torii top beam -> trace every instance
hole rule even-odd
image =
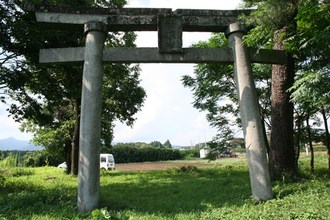
[[[84,23],[91,21],[99,21],[104,23],[107,25],[108,31],[157,31],[158,25],[158,16],[171,15],[179,17],[182,19],[182,31],[207,32],[224,32],[229,25],[237,21],[242,14],[249,14],[252,10],[206,10],[184,9],[178,9],[172,12],[172,9],[162,8],[123,8],[119,9],[109,8],[84,8],[80,7],[74,8],[54,6],[50,7],[46,6],[25,5],[24,10],[35,12],[38,23],[41,23],[48,28],[75,30],[82,30]]]
[[[208,49],[196,48],[182,48],[181,31],[208,32],[225,32],[230,24],[237,22],[242,14],[248,15],[253,10],[213,10],[179,9],[175,10],[164,8],[91,8],[76,7],[74,8],[59,6],[45,6],[26,4],[24,9],[35,13],[37,22],[41,24],[46,28],[50,28],[64,30],[74,30],[83,32],[83,25],[91,21],[104,23],[108,31],[158,31],[159,43],[159,48],[105,48],[104,53],[103,61],[108,62],[149,63],[211,63],[215,62],[228,63],[233,63],[232,53],[231,49],[219,48]],[[42,49],[40,55],[40,63],[46,63],[79,62],[83,62],[84,52],[84,48],[59,48],[57,49]],[[264,50],[251,50],[250,55],[251,61],[261,63],[283,64],[286,63],[286,55],[284,51]],[[162,30],[165,30],[165,34],[162,34]]]

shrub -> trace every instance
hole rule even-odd
[[[200,156],[199,149],[197,148],[193,148],[195,149],[188,149],[181,151],[181,155],[182,154],[184,155],[184,159],[192,159],[199,158]]]
[[[24,163],[26,167],[33,167],[50,166],[54,166],[58,165],[61,161],[60,161],[56,158],[53,157],[46,152],[48,151],[42,150],[38,151],[33,151],[29,152],[24,155]]]
[[[18,155],[19,154],[15,155],[11,153],[8,156],[0,161],[0,167],[17,167],[18,163]]]

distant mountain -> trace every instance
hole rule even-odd
[[[12,137],[8,138],[2,139],[0,141],[0,150],[3,151],[11,151],[15,150],[20,151],[33,151],[42,149],[44,148],[40,146],[36,146],[32,144],[28,141],[22,140],[18,140]]]

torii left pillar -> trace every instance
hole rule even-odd
[[[100,179],[99,164],[101,124],[102,81],[103,77],[103,49],[107,33],[105,24],[101,22],[94,22],[92,21],[84,24],[84,31],[86,38],[84,61],[81,110],[80,129],[80,143],[79,158],[78,181],[78,211],[89,211],[98,208],[100,193]]]

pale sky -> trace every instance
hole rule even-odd
[[[159,141],[163,143],[168,139],[174,145],[183,145],[188,146],[210,140],[216,133],[216,129],[210,127],[205,117],[206,113],[194,109],[192,105],[193,99],[192,93],[188,88],[184,88],[180,80],[183,75],[192,75],[194,64],[141,64],[141,84],[147,92],[147,98],[141,111],[135,115],[137,119],[132,129],[131,128],[116,122],[114,142],[133,142],[142,141],[148,143],[152,141]],[[147,0],[128,0],[128,7],[170,8],[175,9],[207,9],[222,10],[237,9],[242,0]],[[11,137],[23,140],[29,140],[32,134],[22,133],[18,130],[19,124],[7,117],[6,106],[0,102],[0,139]],[[137,47],[157,47],[157,32],[138,32]],[[206,40],[210,37],[210,33],[183,33],[183,47],[188,47],[192,44],[202,40]]]

